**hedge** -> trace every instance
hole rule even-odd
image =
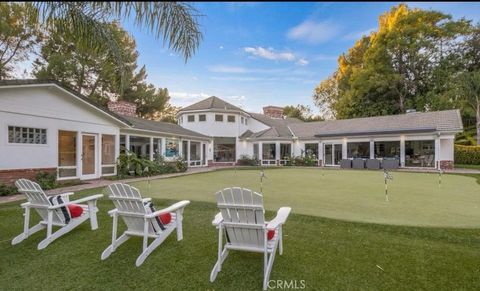
[[[458,164],[480,165],[480,146],[471,146],[455,145],[455,149],[454,153],[455,157],[455,163]]]

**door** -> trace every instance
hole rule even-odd
[[[334,165],[340,165],[340,161],[342,160],[342,144],[335,144],[334,147]]]
[[[82,179],[86,179],[97,178],[97,169],[96,164],[97,159],[96,150],[96,135],[84,134],[82,136]]]
[[[203,156],[202,164],[205,165],[206,165],[206,144],[202,143],[202,158]]]
[[[332,163],[332,157],[333,157],[332,153],[333,145],[331,144],[325,144],[324,149],[324,164],[328,166],[334,165]]]
[[[330,166],[339,165],[342,158],[342,144],[325,144],[324,149],[324,162],[326,166]]]

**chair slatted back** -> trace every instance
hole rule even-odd
[[[263,201],[263,196],[248,189],[234,187],[232,188],[227,188],[215,194],[217,203],[224,220],[224,224],[230,243],[234,245],[253,247],[263,247],[264,243],[265,223]]]
[[[15,184],[19,192],[26,195],[27,198],[30,203],[36,205],[43,205],[50,206],[52,205],[48,199],[47,195],[44,192],[38,183],[23,178],[16,181]],[[35,208],[37,212],[42,218],[43,220],[47,221],[48,218],[47,209]],[[64,223],[64,217],[56,211],[54,211],[53,222],[58,223]],[[68,202],[68,198],[66,197],[64,202]]]
[[[109,197],[113,202],[117,210],[122,213],[130,213],[143,215],[147,213],[143,200],[138,189],[129,185],[120,183],[115,183],[108,186]],[[136,217],[124,215],[120,214],[120,215],[130,231],[143,232],[144,230],[144,221],[143,217]],[[155,232],[151,224],[149,224],[149,233],[155,233]]]

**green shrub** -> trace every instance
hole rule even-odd
[[[259,164],[259,160],[254,157],[251,157],[247,155],[241,155],[239,159],[237,160],[237,164],[241,166],[255,166]]]
[[[291,158],[291,165],[296,166],[316,166],[317,164],[316,156],[312,154],[308,154],[304,156],[299,156]]]
[[[36,176],[36,182],[40,185],[43,190],[47,190],[52,189],[57,187],[57,183],[56,181],[57,175],[55,171],[55,173],[43,172],[39,172]]]
[[[188,163],[181,158],[179,156],[175,161],[175,165],[177,173],[178,172],[185,172],[188,168]]]
[[[459,164],[476,165],[480,165],[480,146],[473,146],[455,145],[455,149],[454,153],[455,159],[455,163]]]
[[[0,183],[0,196],[7,196],[12,195],[17,193],[17,188],[14,186],[9,185],[2,183]]]
[[[183,159],[179,158],[175,159],[175,161],[171,162],[166,162],[162,156],[157,155],[153,161],[144,158],[140,158],[134,153],[130,152],[127,152],[120,154],[117,160],[117,178],[124,178],[130,176],[150,176],[162,174],[181,172],[185,172],[188,167],[187,163]]]

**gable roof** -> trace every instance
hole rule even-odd
[[[144,130],[170,134],[183,136],[196,137],[204,139],[209,139],[209,137],[193,131],[184,128],[177,124],[170,123],[145,119],[138,117],[123,116],[123,118],[127,120],[131,125],[131,128],[134,129]]]
[[[237,111],[244,112],[244,110],[221,99],[215,96],[211,96],[211,97],[205,99],[191,105],[183,108],[178,111],[180,112],[184,111],[205,110],[215,109],[222,110]]]
[[[289,127],[292,124],[303,124],[303,121],[295,118],[288,118],[280,119],[272,118],[263,114],[255,113],[249,113],[251,117],[266,125],[271,127],[260,132],[252,133],[247,136],[242,135],[240,138],[263,139],[274,139],[279,138],[281,139],[290,138],[294,137]]]
[[[296,124],[291,124],[290,128],[297,138],[303,138],[336,137],[345,136],[386,134],[432,132],[458,132],[463,130],[463,126],[459,110],[444,110],[446,111],[423,112],[419,112],[385,116],[381,116],[339,120],[326,121]]]

